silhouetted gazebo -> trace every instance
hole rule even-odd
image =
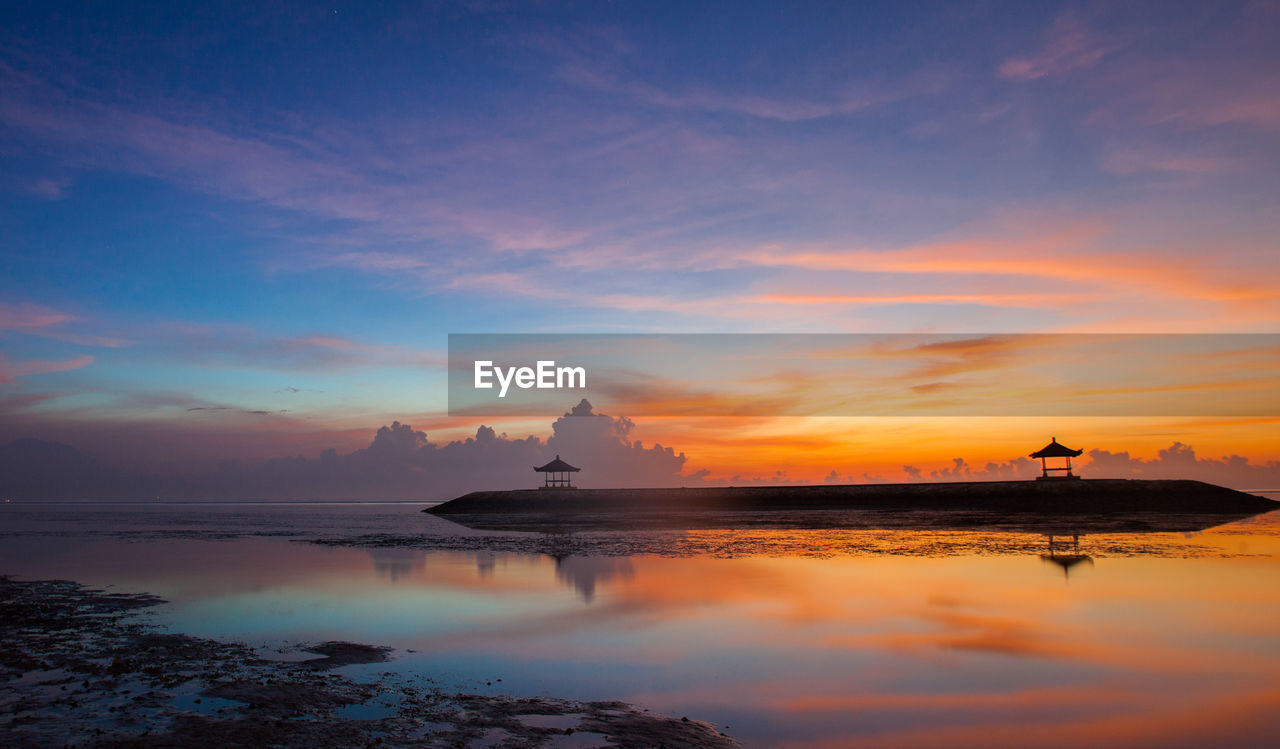
[[[1042,459],[1042,476],[1037,480],[1054,479],[1069,479],[1078,478],[1071,473],[1071,458],[1080,456],[1084,451],[1069,448],[1058,443],[1055,436],[1047,446],[1033,453],[1029,457]],[[1050,467],[1046,464],[1048,458],[1065,458],[1065,465]],[[1063,472],[1062,476],[1052,476],[1052,472]]]
[[[540,467],[534,467],[535,472],[545,473],[545,480],[542,489],[570,489],[574,488],[571,484],[569,474],[581,470],[565,462],[557,455],[554,460]]]

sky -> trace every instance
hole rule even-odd
[[[31,437],[63,443],[130,471],[196,471],[215,463],[368,448],[378,427],[400,420],[441,445],[479,435],[480,422],[447,416],[444,363],[448,333],[1275,332],[1279,321],[1280,6],[1268,2],[1177,3],[505,3],[9,4],[0,29],[0,441]],[[1262,465],[1280,459],[1277,419],[914,420],[822,419],[682,420],[620,412],[626,441],[662,442],[688,457],[676,476],[902,476],[905,465],[942,471],[956,458],[1004,464],[1065,433],[1083,446],[1154,461],[1175,442]],[[499,435],[549,437],[558,413],[487,423]]]

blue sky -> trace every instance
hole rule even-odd
[[[440,416],[444,397],[440,367],[447,332],[700,331],[1274,331],[1279,318],[1275,196],[1280,178],[1280,13],[1274,3],[471,3],[404,4],[16,4],[6,9],[0,35],[0,398],[9,436],[32,432],[71,439],[86,421],[173,423],[200,408],[271,412],[288,434],[373,426],[394,415]]]

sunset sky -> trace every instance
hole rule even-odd
[[[149,470],[193,470],[226,458],[255,459],[365,448],[378,427],[399,419],[439,444],[476,435],[481,420],[446,416],[447,333],[1280,332],[1280,5],[1273,3],[474,3],[138,4],[26,3],[5,8],[0,40],[0,442],[29,437],[66,443],[104,461]],[[690,419],[617,412],[636,423],[624,436],[686,453],[685,474],[820,480],[827,476],[903,479],[903,465],[929,470],[1014,460],[1057,436],[1068,444],[1151,460],[1175,442],[1193,445],[1201,457],[1244,456],[1257,466],[1280,460],[1278,418],[877,419],[827,418]],[[512,437],[549,436],[552,422],[577,401],[568,396],[559,412],[482,422]]]

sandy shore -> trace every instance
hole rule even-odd
[[[301,649],[307,660],[276,661],[245,645],[159,631],[138,614],[163,601],[151,595],[107,593],[66,581],[20,581],[0,579],[0,746],[192,747],[243,746],[336,747],[453,747],[477,744],[508,747],[605,746],[732,747],[738,743],[704,722],[652,714],[622,702],[463,694],[390,677],[369,684],[333,672],[343,666],[384,661],[394,656],[388,648],[345,642],[316,643]]]

